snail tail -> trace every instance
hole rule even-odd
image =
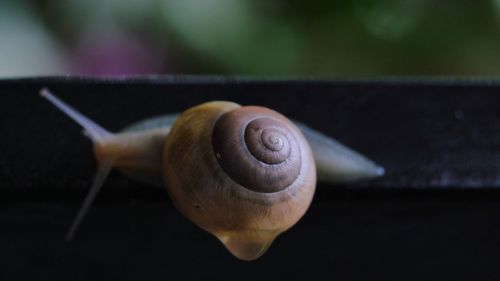
[[[350,148],[336,140],[301,123],[295,122],[298,127],[299,127],[310,144],[316,164],[318,180],[325,182],[334,184],[341,183],[346,183],[375,178],[385,175],[385,169],[366,157],[360,153]]]

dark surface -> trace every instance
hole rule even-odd
[[[439,80],[317,81],[265,81],[194,77],[174,78],[157,77],[124,80],[98,80],[63,78],[0,81],[0,280],[91,280],[102,279],[131,280],[218,279],[259,280],[263,279],[382,280],[497,280],[500,273],[497,264],[500,251],[500,166],[498,146],[500,142],[500,83],[492,81]],[[96,204],[85,221],[74,243],[65,243],[63,237],[90,182],[94,167],[90,142],[80,134],[80,128],[37,95],[38,89],[45,85],[70,104],[108,129],[117,130],[141,118],[180,111],[202,102],[216,99],[268,106],[327,134],[361,152],[386,168],[387,176],[378,180],[351,185],[331,186],[321,184],[309,212],[294,228],[278,238],[267,254],[255,262],[243,262],[234,258],[213,238],[193,225],[173,208],[165,192],[129,181],[118,174],[112,174]]]

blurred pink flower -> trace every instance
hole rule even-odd
[[[165,60],[165,53],[162,49],[151,44],[149,45],[133,36],[115,33],[106,33],[96,36],[91,36],[83,39],[77,48],[72,62],[74,74],[104,76],[127,75],[158,74],[165,70],[164,66]]]

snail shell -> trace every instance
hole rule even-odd
[[[193,108],[183,113],[173,126],[165,143],[163,157],[164,180],[168,191],[176,207],[187,217],[200,227],[215,235],[235,256],[245,260],[251,260],[259,257],[265,252],[277,235],[294,225],[303,215],[309,206],[315,190],[316,176],[314,161],[310,147],[301,132],[293,123],[277,112],[261,107],[250,106],[242,107],[232,102],[210,102]]]

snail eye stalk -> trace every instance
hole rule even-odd
[[[46,99],[52,104],[84,128],[86,135],[90,137],[93,142],[101,142],[113,135],[111,133],[70,106],[54,95],[46,88],[42,88],[39,95]]]

